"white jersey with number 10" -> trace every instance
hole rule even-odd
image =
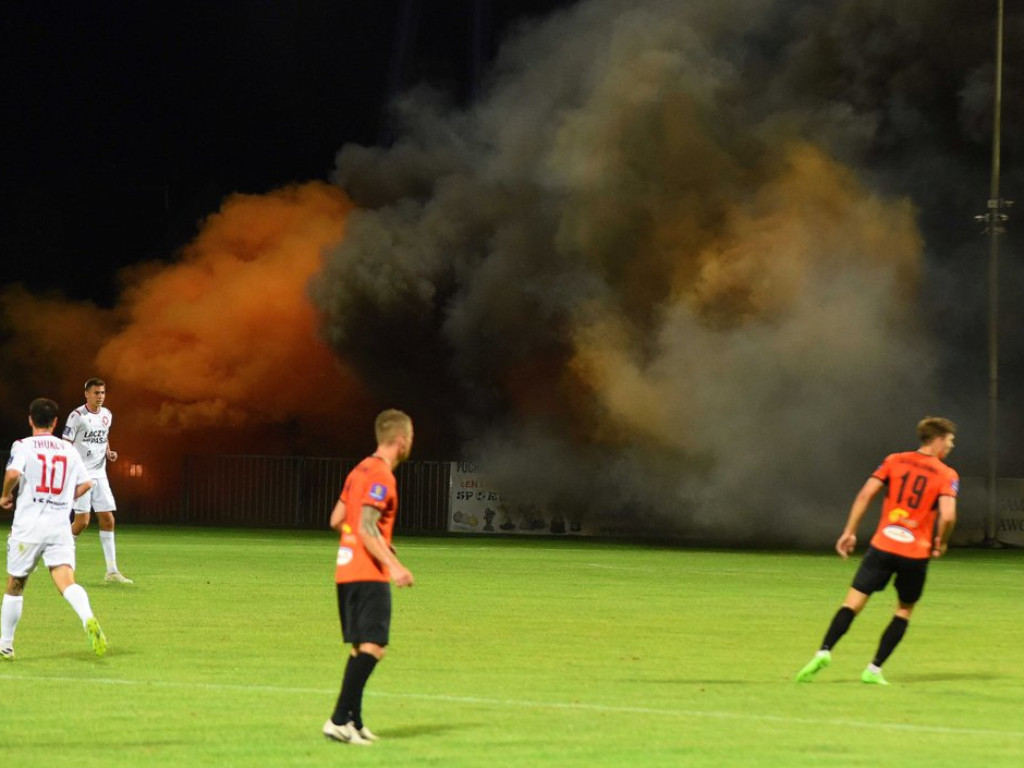
[[[70,524],[70,516],[76,485],[88,482],[90,478],[78,453],[72,445],[52,435],[38,435],[14,441],[6,469],[15,469],[21,474],[16,495],[16,506],[11,537],[20,542],[35,543],[73,541]]]

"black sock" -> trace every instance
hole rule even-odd
[[[855,618],[856,614],[852,609],[846,606],[842,606],[835,615],[830,625],[822,642],[821,650],[830,650],[847,631]]]
[[[351,720],[357,728],[362,728],[361,709],[364,688],[378,661],[376,657],[371,654],[361,652],[349,658],[344,676],[341,690],[332,719],[334,723],[342,725]]]
[[[881,667],[885,661],[892,653],[905,634],[908,624],[908,620],[898,616],[894,616],[892,620],[883,633],[880,642],[876,655],[872,663],[876,666]]]

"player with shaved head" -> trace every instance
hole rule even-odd
[[[362,718],[362,702],[365,686],[376,665],[383,657],[389,641],[391,610],[390,582],[399,587],[413,586],[413,575],[398,559],[391,544],[398,504],[394,469],[410,455],[413,441],[413,426],[410,417],[401,411],[391,409],[380,412],[375,421],[376,451],[364,460],[347,476],[343,489],[330,517],[330,526],[340,534],[335,575],[338,605],[344,641],[351,646],[340,692],[333,715],[323,725],[324,735],[339,742],[369,746],[378,739],[365,725]]]

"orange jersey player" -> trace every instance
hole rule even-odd
[[[381,457],[375,454],[363,460],[347,477],[340,499],[345,511],[338,551],[335,580],[338,584],[363,581],[390,582],[389,567],[368,552],[360,532],[362,524],[362,510],[366,505],[380,512],[376,524],[380,538],[387,547],[391,547],[392,535],[398,503],[395,478],[390,465]]]
[[[957,425],[945,418],[927,417],[916,425],[921,447],[917,450],[891,454],[868,479],[855,498],[844,529],[834,547],[845,560],[855,549],[857,529],[872,500],[884,486],[888,487],[878,525],[842,605],[833,618],[818,652],[796,675],[797,682],[808,682],[831,662],[831,650],[848,629],[874,592],[884,589],[893,575],[898,601],[897,608],[879,643],[875,656],[861,676],[862,682],[887,685],[880,668],[905,635],[912,612],[923,592],[929,560],[944,555],[955,521],[959,479],[957,473],[943,462],[953,448]]]
[[[873,548],[913,559],[929,558],[935,546],[934,533],[938,512],[939,498],[943,496],[955,498],[958,492],[959,480],[957,472],[945,464],[939,456],[918,451],[890,454],[871,477],[888,486],[878,526],[870,544]],[[953,433],[949,433],[951,447]]]
[[[413,439],[412,421],[406,413],[391,409],[378,414],[375,423],[377,450],[358,465],[348,476],[330,519],[330,526],[340,534],[335,573],[338,607],[344,641],[351,646],[339,696],[333,714],[323,725],[324,736],[347,744],[370,745],[378,739],[365,725],[362,718],[362,702],[365,686],[376,665],[383,657],[389,641],[391,612],[390,582],[399,587],[413,586],[413,575],[398,559],[390,543],[399,502],[393,469],[410,455]]]

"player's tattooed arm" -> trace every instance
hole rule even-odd
[[[367,505],[363,507],[361,518],[363,526],[363,532],[370,536],[381,540],[382,545],[384,543],[378,525],[380,514],[379,510],[371,506]],[[397,554],[393,545],[388,544],[388,549],[393,554]]]
[[[380,518],[380,512],[377,508],[367,505],[362,506],[361,523],[362,533],[367,536],[377,539],[382,538],[378,527],[378,523]]]
[[[392,580],[399,587],[411,586],[414,582],[412,573],[399,561],[394,549],[388,546],[378,527],[378,522],[380,518],[380,511],[374,507],[367,505],[363,505],[361,515],[360,534],[367,552],[379,562],[389,569]]]
[[[390,567],[395,560],[384,539],[378,526],[381,513],[377,508],[369,505],[362,505],[361,510],[359,533],[367,552],[380,563],[386,567]]]

